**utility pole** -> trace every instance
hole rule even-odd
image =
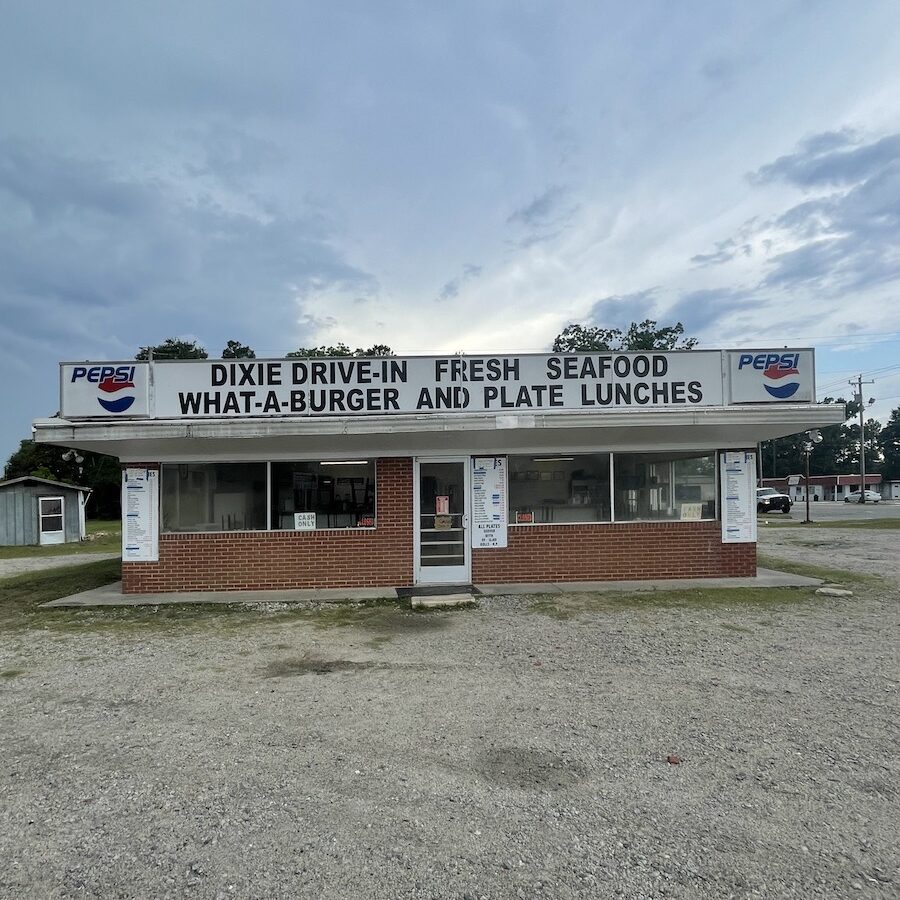
[[[865,455],[865,436],[864,432],[865,420],[864,414],[865,408],[863,397],[862,384],[874,384],[874,380],[863,381],[861,373],[854,382],[852,379],[849,384],[857,387],[856,396],[859,406],[860,440],[860,503],[866,503],[865,490],[865,478],[866,474]]]

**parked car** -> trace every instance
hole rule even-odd
[[[878,503],[882,498],[880,494],[875,491],[866,488],[865,493],[865,502]],[[848,494],[844,498],[844,502],[850,503],[853,502],[859,503],[861,499],[861,492],[857,490]]]
[[[781,493],[770,487],[757,488],[757,512],[770,512],[775,510],[779,510],[786,514],[790,512],[792,501],[788,495]]]

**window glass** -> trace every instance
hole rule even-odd
[[[40,507],[40,514],[44,516],[52,515],[53,516],[58,516],[62,515],[62,500],[57,498],[41,498]]]
[[[670,453],[647,453],[643,454],[615,454],[614,461],[615,497],[615,521],[649,520],[716,519],[716,474],[714,454]]]
[[[609,453],[570,455],[510,456],[508,460],[509,476],[509,524],[563,524],[577,522],[602,522],[610,521]]]
[[[163,464],[162,469],[162,530],[167,532],[202,531],[266,530],[266,463],[192,463],[188,464]]]
[[[342,528],[375,527],[375,460],[348,460],[331,462],[304,462],[272,463],[272,529],[295,529],[295,513],[315,514],[315,528]],[[311,518],[303,519],[304,527],[310,527]]]

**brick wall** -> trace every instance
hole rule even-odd
[[[473,551],[472,576],[474,583],[611,580],[740,576],[754,576],[756,571],[756,544],[722,544],[720,522],[661,522],[598,525],[510,527],[507,549]]]
[[[410,585],[413,579],[412,494],[412,459],[378,459],[376,472],[377,529],[367,530],[207,533],[160,535],[158,563],[123,563],[123,593],[148,593],[178,591],[385,586]]]
[[[412,459],[378,459],[377,464],[377,529],[356,530],[166,534],[160,535],[158,563],[123,563],[123,593],[252,589],[410,586],[413,582]],[[510,527],[507,550],[472,550],[472,580],[476,583],[566,581],[733,576],[753,576],[756,565],[756,544],[722,545],[719,522],[665,523]]]

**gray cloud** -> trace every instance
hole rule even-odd
[[[832,293],[858,290],[900,278],[900,134],[859,147],[861,161],[855,166],[856,180],[846,191],[833,193],[794,206],[779,217],[776,224],[802,243],[798,247],[776,255],[769,260],[770,270],[763,283],[767,286],[795,287],[807,284]],[[850,168],[846,167],[843,177],[849,179]]]
[[[715,243],[713,251],[694,256],[691,261],[700,266],[723,265],[739,255],[752,256],[754,240],[764,255],[765,273],[757,287],[764,290],[790,290],[805,286],[830,296],[883,284],[900,278],[900,133],[866,141],[851,130],[841,130],[814,135],[802,142],[794,153],[781,157],[749,176],[754,185],[783,180],[815,194],[766,221],[751,219],[733,236]],[[787,241],[791,249],[771,251]]]
[[[693,336],[713,328],[733,329],[739,313],[746,312],[760,302],[753,290],[722,288],[696,290],[681,293],[675,303],[667,309],[664,318],[667,324],[680,320],[685,326],[686,334]]]
[[[513,212],[508,218],[508,223],[516,223],[531,227],[543,227],[550,223],[558,213],[565,200],[567,192],[563,187],[555,185],[549,187],[529,203]]]
[[[765,184],[777,181],[783,181],[805,188],[847,185],[856,183],[878,174],[884,166],[900,158],[900,134],[889,135],[870,143],[864,143],[851,132],[828,132],[812,137],[803,142],[796,153],[780,157],[749,176],[752,183]]]
[[[600,327],[626,329],[632,322],[645,320],[654,316],[656,288],[650,288],[642,291],[621,295],[612,295],[598,299],[592,306],[587,318],[589,324]]]
[[[570,223],[578,211],[579,205],[571,199],[570,191],[563,186],[552,185],[531,201],[508,216],[507,224],[526,230],[524,236],[515,241],[515,246],[521,249],[526,249],[536,244],[551,240],[559,236]]]
[[[245,197],[240,210],[229,207],[227,199],[187,195],[171,180],[118,171],[101,159],[84,159],[52,152],[40,145],[8,141],[0,142],[0,294],[3,298],[4,324],[20,336],[59,342],[47,358],[129,351],[174,333],[197,333],[217,353],[227,336],[269,346],[271,334],[281,334],[286,350],[303,337],[304,327],[298,325],[297,298],[313,303],[318,292],[337,289],[372,295],[378,289],[374,278],[348,263],[332,245],[332,234],[321,209],[301,209],[290,215],[248,212]]]
[[[691,258],[691,262],[697,265],[702,266],[718,265],[732,260],[738,252],[738,243],[732,238],[714,243],[715,249],[713,252],[705,254],[697,254]]]
[[[482,273],[482,267],[478,265],[467,264],[463,266],[461,274],[455,277],[444,284],[440,290],[437,297],[437,301],[446,301],[457,297],[462,287],[469,282],[479,277]]]

